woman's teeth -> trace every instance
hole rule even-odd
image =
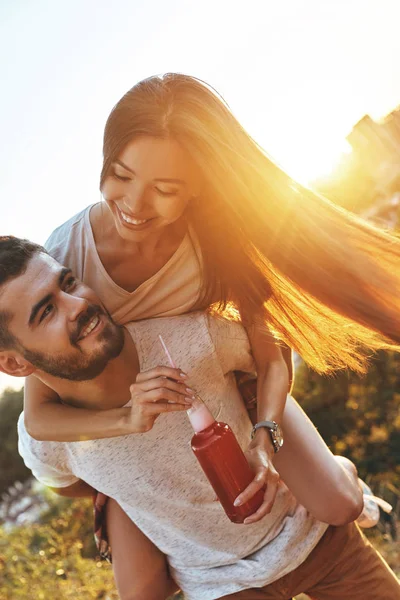
[[[100,320],[99,317],[100,316],[95,316],[89,323],[85,328],[82,333],[80,337],[82,339],[86,337],[98,324]]]
[[[134,219],[134,218],[129,216],[123,212],[121,210],[120,212],[121,216],[124,221],[128,223],[136,225],[140,225],[146,223],[149,219],[140,220],[138,219]]]

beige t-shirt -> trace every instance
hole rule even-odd
[[[189,230],[174,254],[161,269],[132,292],[128,292],[115,283],[104,268],[97,251],[89,217],[92,204],[70,219],[55,230],[46,242],[45,246],[48,251],[59,263],[72,269],[73,273],[95,291],[115,321],[124,325],[132,321],[154,317],[173,316],[183,314],[193,309],[199,297],[201,282],[201,250],[193,234]],[[284,345],[282,351],[289,370],[289,392],[293,381],[293,371],[291,351]]]
[[[72,269],[73,273],[95,291],[116,322],[124,324],[134,320],[156,317],[184,314],[193,308],[199,296],[200,284],[200,254],[189,231],[174,254],[161,269],[132,292],[128,292],[115,283],[104,268],[97,251],[90,222],[89,215],[92,206],[89,206],[56,229],[45,243],[46,249],[59,263]]]
[[[127,514],[167,557],[174,577],[188,600],[212,600],[243,589],[267,585],[298,567],[307,557],[325,532],[327,525],[316,520],[294,498],[284,485],[280,487],[271,513],[260,522],[247,526],[230,523],[190,448],[190,441],[193,433],[186,414],[178,412],[161,415],[150,432],[108,439],[70,443],[40,442],[33,439],[26,432],[22,416],[19,421],[19,452],[37,479],[53,487],[64,487],[72,484],[79,478],[116,500]],[[167,361],[157,335],[162,335],[175,361],[190,377],[189,383],[201,396],[217,419],[230,425],[243,449],[247,447],[250,437],[251,423],[235,382],[233,370],[253,372],[254,365],[246,332],[240,324],[194,312],[183,316],[156,318],[127,325],[137,348],[141,370],[146,370]]]

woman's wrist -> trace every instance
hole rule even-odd
[[[275,452],[273,443],[271,437],[270,433],[267,428],[261,427],[256,430],[252,440],[250,446],[255,447],[262,447],[266,451],[270,458],[273,458]]]

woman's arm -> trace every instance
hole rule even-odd
[[[31,376],[26,380],[24,398],[24,415],[25,427],[30,436],[40,441],[81,441],[114,437],[134,433],[143,433],[151,429],[157,417],[162,413],[186,410],[191,406],[191,399],[178,370],[161,366],[139,374],[130,389],[132,403],[131,407],[116,408],[104,410],[77,408],[61,403],[58,395],[35,377]]]
[[[256,417],[248,412],[253,422],[267,420],[276,422],[281,426],[289,385],[289,374],[286,362],[283,357],[282,353],[273,336],[252,327],[248,334],[257,371],[257,398]],[[242,503],[248,501],[261,487],[266,486],[264,502],[256,512],[245,520],[245,524],[258,521],[271,511],[276,494],[279,480],[279,476],[273,464],[274,454],[274,449],[269,432],[264,428],[259,428],[245,453],[249,463],[256,475],[252,483],[238,496],[237,501]]]
[[[96,410],[76,408],[61,403],[58,395],[51,389],[34,376],[30,376],[26,379],[24,391],[24,417],[25,427],[30,436],[39,441],[81,441],[91,439],[98,439],[123,435],[133,432],[129,428],[129,408],[119,408],[107,410]]]
[[[254,422],[262,420],[274,420],[282,426],[284,437],[283,448],[274,455],[269,433],[266,429],[257,430],[246,454],[250,464],[254,463],[253,469],[258,471],[260,482],[265,477],[266,485],[266,494],[264,503],[256,513],[250,517],[248,522],[253,522],[263,517],[268,496],[271,508],[275,496],[276,488],[274,478],[277,471],[296,498],[315,518],[333,525],[342,525],[354,520],[362,510],[362,494],[359,486],[356,467],[349,461],[344,466],[342,457],[334,457],[312,423],[294,400],[287,393],[285,370],[280,361],[280,348],[262,334],[257,333],[250,338],[258,375],[257,404],[257,416]],[[255,493],[257,481],[251,484],[251,493],[248,497]],[[249,492],[250,486],[244,492]]]

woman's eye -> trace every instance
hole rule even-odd
[[[43,311],[40,317],[39,322],[40,323],[50,314],[53,308],[53,305],[49,304],[51,305],[47,305],[45,309]]]
[[[130,177],[122,176],[114,172],[113,175],[117,180],[125,182],[130,180]]]
[[[179,190],[169,191],[165,191],[158,188],[155,188],[158,193],[163,196],[173,196],[177,195],[178,191]]]

